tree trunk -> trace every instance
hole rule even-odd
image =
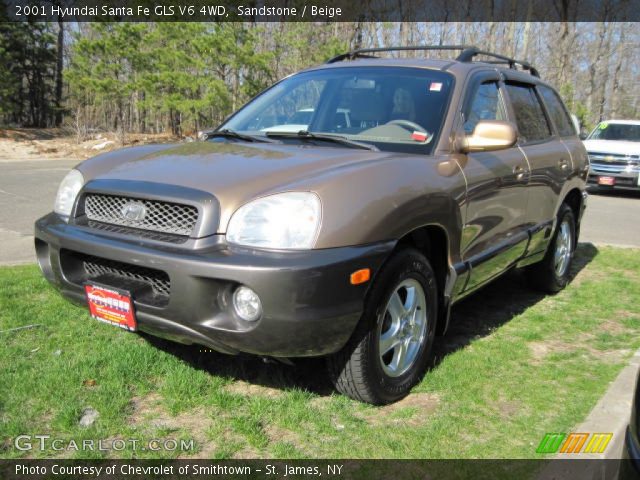
[[[362,30],[363,26],[360,18],[356,23],[354,33],[351,40],[351,44],[353,50],[362,48],[363,44],[363,39]]]
[[[525,24],[523,34],[522,56],[522,60],[528,61],[529,57],[531,23],[530,21],[532,13],[532,2],[529,2],[528,5]]]
[[[118,135],[119,144],[124,145],[125,143],[125,133],[126,129],[125,122],[125,111],[121,100],[119,98],[117,108],[117,116],[119,123],[119,127],[117,131]]]
[[[56,75],[55,80],[55,126],[58,127],[62,124],[63,117],[62,104],[63,80],[63,60],[64,38],[64,24],[61,19],[58,19],[57,53]]]
[[[606,34],[606,24],[602,23],[597,25],[597,29],[596,34],[598,38],[598,42],[597,46],[594,50],[596,54],[591,59],[589,70],[589,93],[587,97],[588,101],[588,109],[592,116],[598,106],[594,104],[596,92],[598,84],[598,77],[600,76],[600,72],[598,69],[602,62],[603,52]]]
[[[605,113],[605,106],[607,103],[607,87],[610,77],[610,57],[609,56],[604,60],[603,71],[603,77],[601,81],[597,98],[598,106],[598,121],[603,121],[605,118],[604,111]],[[612,26],[610,23],[608,30],[607,28],[605,51],[608,54],[611,50],[611,46]]]
[[[616,66],[614,72],[612,94],[615,100],[610,107],[609,115],[612,117],[617,117],[620,109],[619,107],[623,105],[623,101],[620,101],[620,95],[622,95],[621,80],[620,80],[623,63],[625,42],[625,29],[623,24],[620,30],[620,36],[618,46],[615,50],[617,57]]]
[[[140,118],[140,123],[138,127],[141,134],[142,133],[146,133],[146,120],[147,112],[145,107],[142,107],[139,112]],[[139,100],[142,102],[146,101],[145,100],[145,91],[141,91],[140,93],[139,91]]]

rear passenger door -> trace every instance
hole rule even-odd
[[[550,226],[554,219],[559,198],[562,188],[571,168],[571,161],[569,153],[558,137],[554,133],[539,96],[534,85],[526,83],[507,82],[506,91],[510,101],[511,112],[518,129],[518,146],[525,156],[530,167],[529,200],[526,216],[526,223],[537,232],[541,232],[544,227]],[[543,239],[535,236],[527,253],[534,254],[538,243]],[[542,236],[546,236],[549,232],[545,232]]]
[[[569,176],[583,176],[588,172],[589,164],[585,148],[576,131],[571,118],[568,112],[558,94],[551,88],[540,84],[537,88],[545,105],[550,118],[555,126],[556,132],[559,136],[561,141],[567,150],[570,156],[571,166]]]

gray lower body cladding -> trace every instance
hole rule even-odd
[[[365,295],[369,284],[350,285],[350,273],[362,268],[370,268],[374,275],[394,246],[394,242],[352,247],[293,252],[271,252],[235,247],[220,243],[199,249],[182,248],[174,245],[148,244],[138,238],[113,237],[100,230],[94,231],[65,223],[56,214],[49,214],[36,222],[35,230],[37,258],[44,275],[63,295],[76,303],[86,305],[83,283],[92,281],[132,291],[139,331],[188,344],[200,344],[228,354],[243,353],[277,357],[319,356],[332,353],[340,349],[350,337],[362,313]],[[233,292],[240,285],[247,285],[261,297],[263,316],[257,322],[246,322],[235,314],[231,300]]]

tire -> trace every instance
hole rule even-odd
[[[556,293],[563,289],[568,284],[570,277],[571,264],[576,245],[576,226],[574,214],[568,205],[562,204],[558,212],[556,229],[543,260],[528,267],[527,273],[529,282],[534,288],[547,293]]]
[[[376,277],[367,296],[362,317],[351,338],[342,350],[327,359],[329,374],[338,391],[358,401],[379,405],[391,403],[405,397],[422,378],[433,357],[433,343],[436,329],[438,297],[436,280],[432,267],[424,255],[414,249],[404,249],[394,254],[383,267]],[[381,351],[389,347],[386,353]]]

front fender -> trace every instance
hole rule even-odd
[[[320,195],[323,211],[322,226],[315,248],[325,248],[372,243],[380,241],[398,240],[411,231],[426,225],[438,225],[446,231],[450,239],[450,252],[456,257],[459,253],[459,241],[463,220],[461,210],[466,192],[466,184],[462,172],[454,159],[447,157],[412,156],[402,156],[328,172],[307,186]]]

